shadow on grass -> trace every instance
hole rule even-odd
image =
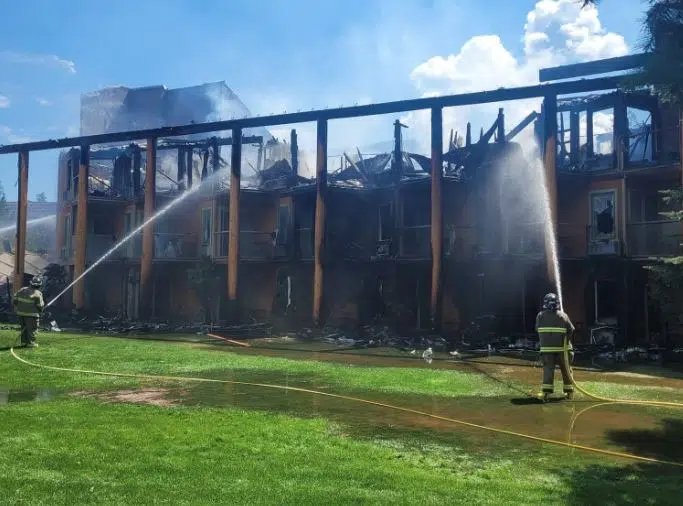
[[[559,472],[563,479],[569,486],[570,492],[564,503],[571,505],[665,505],[680,504],[680,490],[683,485],[683,479],[680,470],[672,466],[656,464],[634,464],[621,466],[603,465],[590,465],[577,469],[568,470]]]
[[[572,491],[566,503],[579,505],[590,504],[680,504],[680,490],[683,485],[683,469],[671,465],[654,463],[650,464],[642,463],[627,465],[592,465],[576,470],[560,472],[569,485]],[[623,429],[607,431],[606,435],[609,441],[622,447],[626,452],[656,459],[683,463],[683,421],[674,419],[664,419],[658,429]]]
[[[611,430],[606,433],[609,440],[627,449],[632,453],[661,460],[674,461],[683,463],[683,420],[677,419],[662,419],[660,428],[652,430],[642,429],[629,429]],[[683,475],[683,467],[679,471]]]

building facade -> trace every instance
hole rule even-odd
[[[681,224],[663,219],[664,206],[658,191],[681,185],[679,113],[646,93],[616,92],[557,101],[557,132],[545,132],[548,111],[541,110],[513,128],[506,129],[503,109],[491,128],[474,141],[469,128],[463,146],[450,145],[442,157],[443,212],[434,215],[431,159],[403,149],[400,123],[394,124],[394,151],[376,156],[337,160],[325,182],[324,200],[320,200],[319,181],[302,177],[298,169],[299,152],[295,132],[287,145],[275,140],[263,131],[243,135],[243,157],[252,156],[253,175],[241,179],[239,193],[231,192],[230,163],[230,139],[212,137],[158,141],[152,186],[148,183],[147,149],[136,145],[91,148],[88,159],[87,199],[78,200],[81,155],[76,148],[60,157],[57,246],[63,264],[80,273],[145,221],[145,201],[151,199],[157,210],[189,193],[154,223],[153,241],[145,247],[140,233],[110,255],[85,279],[83,296],[74,293],[73,301],[78,307],[95,312],[114,311],[133,319],[143,317],[170,320],[231,320],[235,316],[226,303],[230,283],[227,262],[232,237],[239,236],[238,294],[239,314],[260,320],[282,318],[299,324],[320,323],[354,326],[385,320],[403,333],[437,328],[442,333],[461,334],[473,321],[492,314],[489,333],[512,336],[531,333],[542,295],[555,287],[548,281],[542,163],[524,154],[514,137],[527,125],[534,124],[538,138],[554,138],[554,177],[549,179],[565,308],[577,325],[580,339],[589,340],[594,326],[612,326],[624,342],[642,341],[661,331],[658,310],[648,297],[645,264],[653,258],[679,254]],[[443,219],[442,265],[435,279],[432,219]],[[326,215],[316,267],[316,209],[322,201]],[[151,257],[151,286],[146,297],[141,290],[142,258]],[[119,120],[90,119],[86,129],[123,129]],[[77,235],[78,206],[87,205],[86,233]],[[202,110],[194,120],[189,109],[178,117],[183,122],[201,121],[213,112]],[[146,117],[168,117],[162,92],[157,109]],[[216,283],[196,281],[200,266]],[[86,241],[86,255],[77,261],[77,241]],[[100,118],[91,105],[85,117]],[[316,268],[324,269],[324,277],[313,275]],[[319,312],[313,297],[320,291]],[[314,279],[323,279],[322,287],[314,287]],[[238,195],[237,208],[229,201]],[[134,122],[134,129],[149,125]]]

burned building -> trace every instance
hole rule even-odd
[[[318,120],[318,152],[315,178],[302,177],[296,131],[285,144],[272,138],[264,128],[251,131],[246,127],[286,123],[290,117],[225,123],[230,137],[204,135],[191,126],[164,134],[150,134],[147,143],[98,145],[64,152],[60,158],[58,244],[62,260],[77,276],[156,211],[183,194],[186,200],[105,259],[70,295],[76,308],[94,311],[117,311],[131,318],[232,320],[237,318],[286,319],[295,324],[325,323],[353,326],[382,320],[403,332],[434,330],[458,335],[480,316],[496,315],[488,333],[509,335],[531,333],[542,295],[555,287],[549,276],[548,222],[555,230],[564,304],[586,341],[595,325],[614,325],[624,340],[641,340],[657,330],[658,312],[649,301],[644,264],[651,258],[679,254],[680,223],[661,220],[662,204],[657,191],[681,184],[679,113],[646,92],[609,91],[618,88],[613,78],[552,83],[543,88],[515,89],[402,103],[352,108],[367,114],[425,108],[432,109],[431,158],[404,149],[401,123],[395,122],[393,152],[333,159],[327,156],[327,120],[347,114],[342,110],[303,113],[298,121]],[[510,129],[502,108],[495,122],[475,139],[468,127],[464,142],[443,146],[441,108],[475,103],[484,96],[487,101],[544,96],[544,106]],[[133,128],[153,128],[168,121],[166,91],[157,99],[144,101],[158,119]],[[533,127],[543,158],[530,157],[517,135]],[[134,102],[128,95],[114,109],[113,117],[126,118]],[[201,122],[214,113],[201,110],[195,119],[184,112],[178,122]],[[210,183],[193,194],[190,190],[209,178]],[[252,165],[253,171],[242,174],[241,165]],[[583,68],[567,78],[590,74]],[[124,127],[99,125],[107,131]],[[577,98],[556,98],[581,93]],[[119,125],[114,119],[104,125]]]

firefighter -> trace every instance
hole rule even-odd
[[[23,346],[30,347],[37,347],[36,334],[40,315],[44,308],[44,302],[42,293],[40,289],[42,286],[42,280],[38,277],[34,277],[30,282],[30,286],[22,288],[16,292],[13,298],[13,304],[16,313],[19,317],[21,329],[21,342]]]
[[[536,319],[536,330],[539,334],[541,359],[543,364],[543,381],[541,399],[547,402],[548,396],[554,392],[554,373],[556,365],[560,366],[563,382],[563,391],[567,399],[573,399],[573,388],[569,363],[566,358],[567,352],[571,346],[570,339],[575,329],[569,317],[560,309],[557,294],[549,293],[544,297],[543,306]]]

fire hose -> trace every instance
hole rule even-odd
[[[645,462],[662,464],[683,468],[683,463],[679,462],[669,461],[622,452],[596,448],[564,441],[556,440],[489,426],[474,423],[459,419],[439,415],[401,406],[350,396],[297,387],[283,385],[197,377],[111,372],[61,367],[45,365],[29,361],[17,355],[12,347],[9,352],[18,361],[29,366],[41,369],[74,373],[114,377],[153,380],[240,385],[254,387],[305,393],[375,406],[447,422],[462,426],[558,446],[575,449],[597,454]],[[638,401],[634,404],[649,404],[653,405],[683,407],[681,403],[651,403],[647,401]],[[633,401],[615,401],[629,404]]]

